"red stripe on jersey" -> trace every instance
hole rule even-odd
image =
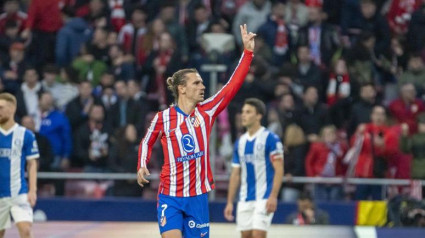
[[[171,186],[176,186],[176,196],[178,197],[182,197],[183,195],[183,171],[184,173],[183,163],[181,163],[177,162],[177,158],[181,157],[182,156],[180,150],[179,145],[177,141],[171,141],[172,145],[172,149],[171,153],[173,154],[174,158],[171,158],[175,161],[176,167],[175,165],[176,173],[176,184]],[[170,109],[170,130],[173,131],[169,133],[175,133],[175,129],[176,127],[181,125],[177,125],[178,121],[178,114],[174,106]]]

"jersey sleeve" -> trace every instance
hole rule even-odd
[[[253,52],[246,50],[244,50],[240,60],[234,72],[227,83],[223,87],[223,88],[214,95],[206,100],[200,103],[201,108],[206,112],[212,117],[216,117],[230,102],[239,90],[242,85],[247,74],[253,57]]]
[[[233,158],[232,163],[232,167],[240,167],[240,160],[239,156],[238,149],[239,140],[238,139],[235,143],[234,147]]]
[[[152,151],[152,148],[159,134],[162,130],[163,121],[162,117],[163,113],[162,112],[158,112],[153,119],[152,118],[151,124],[146,133],[139,146],[138,153],[138,165],[137,170],[138,170],[142,167],[146,167],[147,163],[149,162]]]
[[[279,137],[276,134],[270,133],[267,139],[266,145],[268,150],[268,154],[271,161],[273,161],[279,159],[283,159],[284,157],[284,151],[282,142],[281,142]]]
[[[31,131],[27,130],[25,132],[24,145],[23,150],[26,160],[38,159],[39,157],[39,151],[37,142],[35,136]]]

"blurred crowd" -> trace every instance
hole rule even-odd
[[[217,174],[227,173],[232,149],[232,143],[243,131],[239,121],[241,106],[247,97],[256,97],[264,101],[269,109],[263,124],[281,137],[285,147],[285,176],[290,180],[292,176],[425,179],[425,0],[174,0],[5,0],[1,6],[0,25],[0,91],[12,92],[18,99],[17,121],[36,133],[41,153],[40,171],[123,172],[135,173],[138,144],[155,112],[165,108],[172,103],[172,95],[166,90],[165,79],[175,71],[184,67],[198,68],[210,94],[210,74],[200,70],[205,64],[225,64],[228,70],[218,74],[219,86],[226,83],[237,63],[242,49],[238,25],[246,23],[249,31],[257,33],[254,61],[241,89],[227,109],[218,119],[218,142],[216,166]],[[390,189],[375,185],[360,185],[356,188],[340,185],[316,185],[312,188],[288,182],[282,190],[282,200],[295,201],[302,190],[312,189],[315,200],[369,199],[382,199],[385,194],[408,193],[415,189],[394,187]],[[113,195],[140,196],[141,192],[134,181],[116,181],[107,192]],[[207,35],[231,37],[231,47],[211,52]],[[158,145],[152,154],[151,171],[160,171],[162,150]],[[62,195],[67,193],[64,183],[56,181],[53,194]]]

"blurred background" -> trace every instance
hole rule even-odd
[[[155,113],[172,104],[172,96],[166,89],[166,78],[179,69],[187,67],[199,69],[210,96],[226,83],[237,64],[242,49],[239,25],[246,23],[249,31],[257,32],[255,57],[243,86],[226,110],[219,115],[211,142],[211,160],[217,187],[210,195],[212,222],[225,222],[222,213],[226,196],[234,140],[244,132],[240,122],[240,108],[247,97],[257,97],[266,103],[268,112],[262,124],[280,136],[285,147],[285,176],[274,224],[303,225],[297,217],[301,216],[317,224],[421,227],[425,227],[425,204],[423,200],[425,179],[425,0],[174,0],[2,0],[0,4],[0,92],[12,92],[18,99],[17,121],[35,133],[40,149],[37,214],[41,220],[120,221],[156,221],[155,202],[163,158],[160,143],[156,143],[148,167],[152,175],[149,186],[143,190],[137,185],[136,176],[138,145]]]

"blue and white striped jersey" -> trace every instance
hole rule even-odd
[[[0,198],[7,197],[13,197],[28,192],[28,186],[25,177],[26,160],[35,159],[39,158],[39,153],[37,143],[33,133],[25,128],[17,124],[15,124],[12,128],[7,131],[0,128]]]
[[[274,174],[274,169],[272,163],[273,160],[278,159],[283,159],[283,146],[278,136],[262,127],[252,136],[247,133],[243,134],[235,144],[232,167],[241,167],[241,182],[239,198],[240,201],[249,201],[268,198],[272,190]]]

